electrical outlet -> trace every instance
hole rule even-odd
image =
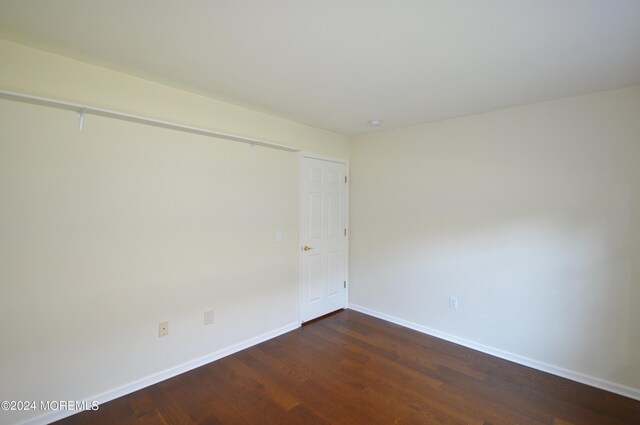
[[[278,230],[276,233],[276,242],[283,242],[284,237],[283,232],[282,230]]]
[[[204,325],[210,325],[214,323],[214,310],[209,310],[204,312],[204,322],[203,320]]]
[[[163,322],[159,323],[159,337],[161,337],[168,336],[169,332],[168,326],[168,322]]]
[[[453,310],[457,310],[458,308],[458,298],[453,296],[450,296],[449,299],[449,308]]]

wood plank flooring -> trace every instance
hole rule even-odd
[[[349,310],[345,310],[292,332],[168,380],[102,405],[98,411],[87,411],[62,420],[57,424],[197,424],[202,425],[225,424],[368,424],[522,424],[575,425],[640,424],[640,402],[515,364]]]

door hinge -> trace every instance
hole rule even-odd
[[[347,236],[347,230],[348,229],[344,228],[344,236]]]
[[[344,283],[343,287],[346,289],[347,284],[345,280]]]
[[[345,183],[347,183],[348,179],[347,181],[347,176],[345,176]]]

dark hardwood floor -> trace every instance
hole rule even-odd
[[[640,402],[515,364],[352,311],[346,310],[274,339],[100,406],[99,410],[84,412],[63,420],[57,424],[299,424],[536,424],[573,425],[640,424]]]

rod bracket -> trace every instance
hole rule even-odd
[[[86,111],[86,109],[85,108],[81,108],[78,112],[78,122],[79,130],[82,131],[84,126],[84,122]]]

